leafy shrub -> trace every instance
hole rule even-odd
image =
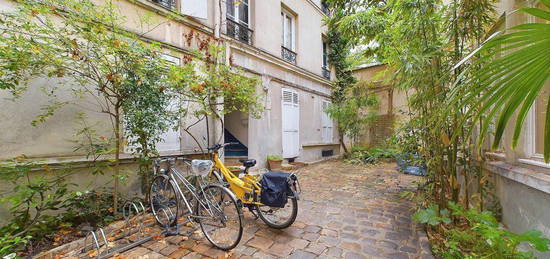
[[[376,147],[372,148],[368,148],[357,146],[353,146],[351,152],[347,156],[346,162],[352,164],[376,164],[380,162],[380,159],[387,158],[393,158],[395,155],[395,150],[386,148],[380,148]]]
[[[283,159],[282,156],[278,155],[268,155],[267,158],[269,160],[275,161],[279,161]]]
[[[498,222],[491,212],[487,211],[478,212],[477,210],[471,209],[466,210],[461,205],[450,202],[449,204],[450,212],[444,208],[440,210],[438,206],[433,204],[416,212],[413,217],[417,221],[421,223],[428,224],[432,239],[433,249],[435,253],[445,258],[533,258],[533,252],[529,251],[523,251],[519,249],[520,244],[525,243],[534,249],[540,252],[550,251],[549,246],[550,240],[543,237],[540,231],[532,230],[526,232],[522,234],[517,234],[500,227]]]
[[[39,250],[55,244],[62,240],[66,240],[79,235],[79,231],[75,227],[82,225],[96,226],[110,222],[115,219],[112,207],[113,195],[109,192],[90,191],[82,193],[69,191],[69,185],[65,178],[73,172],[65,169],[57,170],[50,169],[47,165],[40,165],[22,156],[5,162],[0,165],[0,179],[8,182],[13,186],[12,190],[2,194],[0,202],[8,203],[11,216],[10,222],[0,228],[0,257],[16,253],[35,253]],[[37,170],[42,170],[42,174],[31,174]],[[59,235],[59,231],[66,233],[62,239]],[[67,237],[68,233],[72,233],[71,237]],[[31,247],[33,251],[26,251]]]

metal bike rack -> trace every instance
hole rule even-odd
[[[102,227],[95,230],[88,230],[84,242],[84,247],[80,252],[85,253],[93,249],[97,251],[96,258],[108,258],[116,254],[118,254],[138,246],[152,239],[155,236],[146,236],[144,229],[150,225],[144,224],[143,220],[138,220],[136,226],[132,221],[146,215],[147,209],[141,201],[134,199],[126,202],[122,208],[122,213],[125,221],[124,228],[128,230],[121,233],[123,235],[118,235],[114,240],[119,240],[123,238],[137,233],[141,238],[133,242],[113,247],[109,244],[108,239]],[[91,244],[88,244],[88,239],[91,239]]]
[[[104,245],[107,252],[109,248],[109,244],[106,237],[104,230],[100,227],[99,229],[95,231],[93,230],[89,230],[85,237],[84,242],[84,247],[82,251],[82,252],[86,252],[94,249],[94,246],[97,252],[97,257],[98,259],[101,255],[102,251],[101,250]],[[88,244],[88,240],[91,236],[91,242],[94,242],[89,245]],[[98,231],[100,235],[100,238],[98,238]],[[90,249],[87,248],[91,245]]]

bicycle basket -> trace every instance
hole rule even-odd
[[[213,162],[210,160],[192,160],[191,165],[191,169],[192,173],[198,176],[207,176],[211,170],[213,166]]]

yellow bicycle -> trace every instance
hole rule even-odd
[[[288,190],[281,199],[285,200],[280,204],[268,206],[262,202],[262,188],[261,175],[252,175],[248,173],[249,168],[255,166],[257,160],[251,159],[241,159],[240,162],[244,165],[244,170],[237,176],[226,167],[220,157],[219,150],[228,145],[233,145],[239,143],[227,143],[223,144],[217,144],[208,148],[211,158],[214,163],[214,167],[210,176],[226,185],[235,195],[243,207],[247,207],[256,218],[259,218],[270,227],[278,229],[286,228],[293,224],[296,219],[298,211],[298,203],[300,188],[297,176],[292,173],[269,172],[275,174],[279,177],[284,177],[288,185]]]

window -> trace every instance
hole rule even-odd
[[[281,13],[282,21],[282,26],[283,30],[282,37],[283,47],[284,47],[292,51],[296,50],[295,49],[295,41],[294,16],[287,12],[288,11],[283,10]]]
[[[541,96],[535,101],[534,108],[535,117],[534,115],[535,124],[535,143],[534,148],[535,154],[543,154],[544,146],[544,131],[546,115],[546,106],[548,102],[550,91],[547,89],[550,88],[550,83],[547,83],[545,92],[543,89]]]
[[[330,80],[330,71],[328,61],[328,44],[324,41],[323,40],[322,47],[322,73],[323,77]]]
[[[326,42],[324,41],[323,41],[322,45],[323,57],[322,55],[323,61],[322,59],[323,63],[323,67],[327,68],[328,66],[328,46]]]
[[[174,0],[152,0],[152,2],[156,3],[156,4],[168,9],[173,10],[171,9],[175,9],[176,5],[176,1]]]
[[[226,0],[227,18],[239,23],[247,25],[249,25],[249,7],[248,0]]]
[[[242,42],[249,44],[252,44],[252,35],[253,31],[250,29],[249,14],[249,5],[248,0],[226,0],[226,11],[227,23],[226,27],[227,31],[227,35]]]
[[[296,64],[295,41],[296,36],[295,29],[295,17],[286,10],[281,10],[282,34],[282,40],[281,55],[283,59],[287,61]]]

